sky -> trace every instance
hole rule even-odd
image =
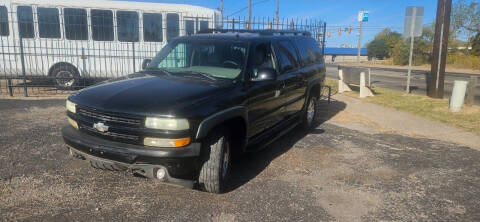
[[[327,22],[327,30],[331,31],[331,36],[326,39],[327,47],[337,47],[343,44],[348,44],[355,48],[358,43],[358,30],[359,22],[357,21],[358,11],[363,10],[369,11],[369,21],[363,24],[364,30],[362,36],[362,45],[364,45],[373,39],[375,35],[384,28],[388,27],[403,34],[403,27],[405,16],[405,8],[408,6],[424,6],[424,12],[423,25],[431,25],[435,20],[437,0],[279,0],[279,6],[280,18],[286,17],[290,18],[317,19]],[[275,17],[275,0],[252,0],[253,5],[252,10],[253,17]],[[238,12],[238,11],[248,6],[248,0],[224,0],[224,16],[228,16],[236,12],[235,16],[248,16],[248,9]],[[218,8],[220,5],[220,0],[143,0],[141,1],[190,4],[211,8]],[[351,25],[353,29],[351,34],[343,32],[339,37],[337,32],[339,27],[345,28]]]

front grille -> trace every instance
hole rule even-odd
[[[106,131],[108,132],[101,132],[92,127],[87,126],[87,125],[82,124],[78,127],[80,127],[80,130],[84,130],[92,134],[99,135],[100,135],[109,139],[125,141],[126,140],[130,142],[136,143],[139,142],[139,138],[141,137],[134,135],[130,135],[112,132]]]
[[[126,125],[130,127],[140,127],[143,121],[138,118],[120,116],[115,114],[107,113],[96,111],[91,110],[83,108],[78,108],[76,112],[80,115],[89,118],[94,120],[92,121],[103,121],[107,123],[111,123],[123,125]]]

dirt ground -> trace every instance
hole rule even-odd
[[[0,142],[2,149],[0,153],[0,217],[5,220],[88,221],[117,221],[121,220],[154,221],[479,221],[480,214],[480,152],[466,147],[424,138],[416,138],[393,134],[366,121],[344,113],[345,104],[337,101],[330,105],[320,104],[322,110],[318,127],[307,134],[296,129],[272,144],[264,151],[244,156],[234,161],[232,178],[228,193],[219,195],[168,185],[149,179],[133,176],[125,172],[115,172],[95,170],[84,161],[70,158],[59,131],[66,122],[64,111],[64,100],[10,100],[0,100]]]

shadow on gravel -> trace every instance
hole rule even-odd
[[[340,112],[344,110],[346,106],[346,104],[340,101],[333,100],[329,105],[327,101],[319,101],[319,112],[317,113],[317,117],[314,129],[307,132],[298,127],[295,128],[280,139],[274,142],[264,149],[258,152],[252,153],[248,153],[234,160],[232,163],[230,178],[228,187],[227,187],[226,192],[232,191],[242,186],[247,183],[265,170],[272,161],[284,153],[290,150],[300,140],[309,134],[323,134],[325,131],[319,128],[322,124],[332,118]]]

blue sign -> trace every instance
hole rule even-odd
[[[361,21],[366,22],[368,21],[368,18],[369,12],[364,12],[363,15],[363,20]]]

